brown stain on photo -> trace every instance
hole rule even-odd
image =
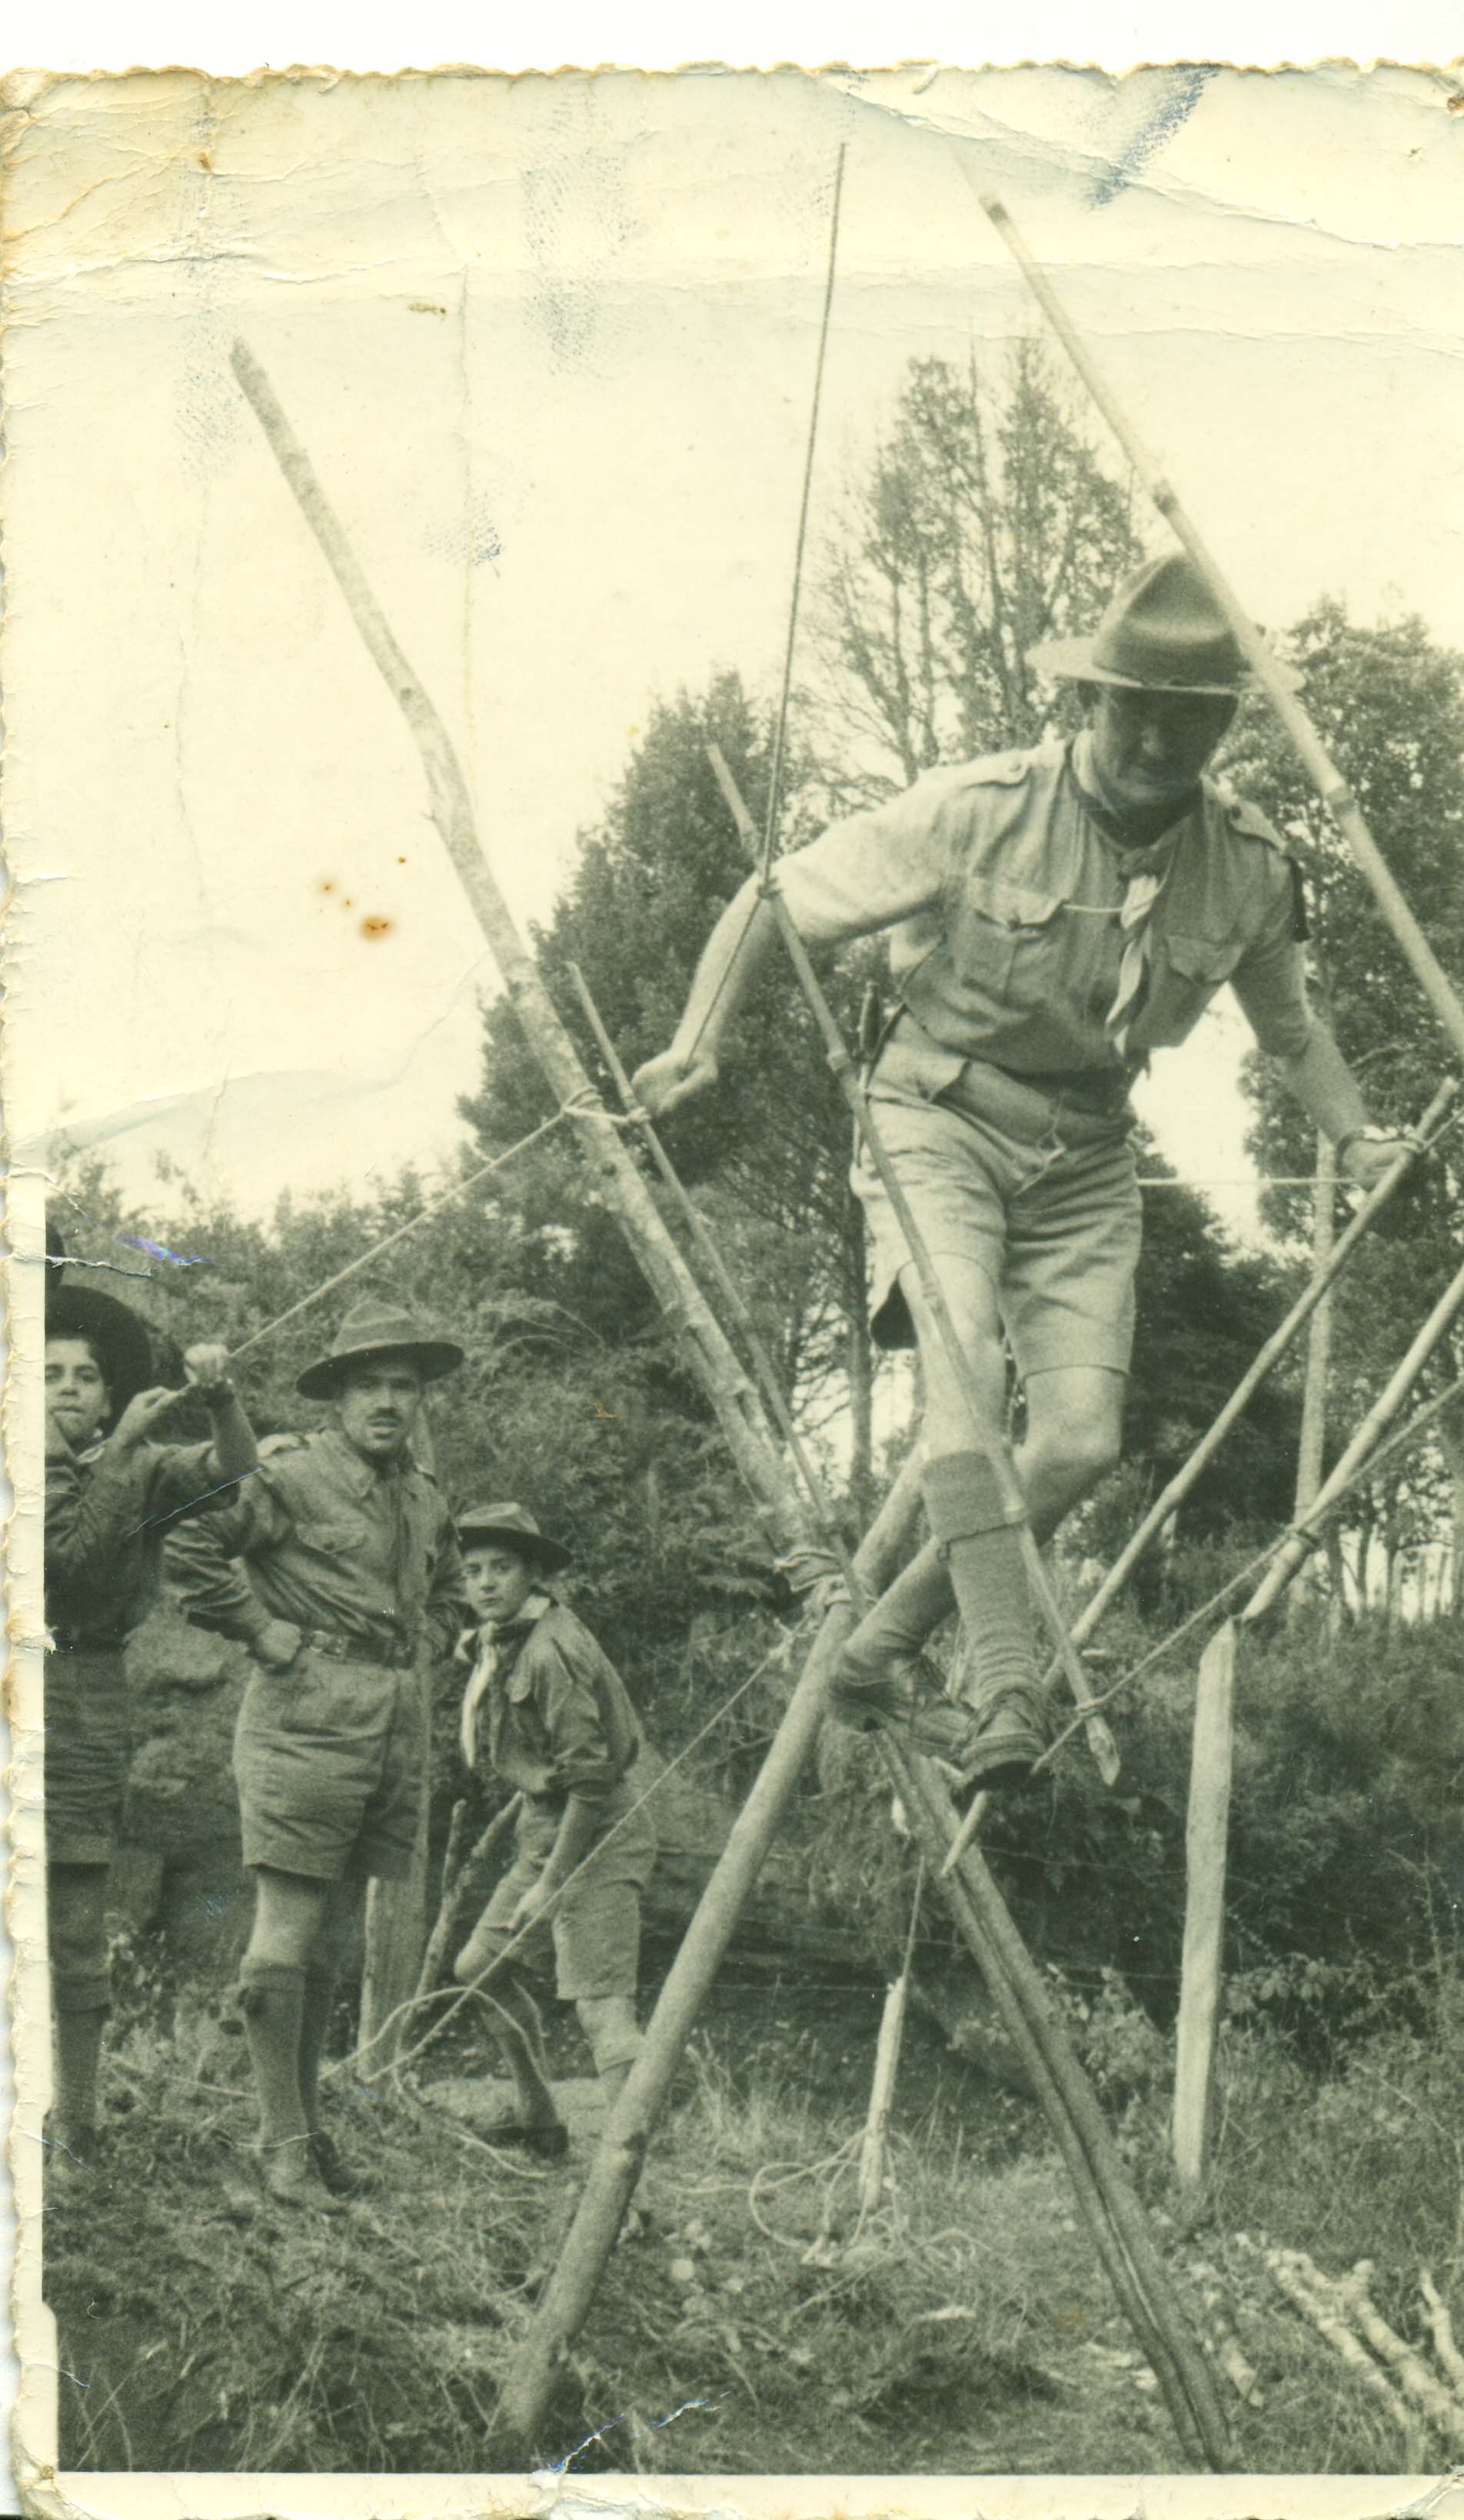
[[[375,940],[389,933],[393,923],[389,918],[379,916],[367,916],[360,921],[360,932],[364,938]]]

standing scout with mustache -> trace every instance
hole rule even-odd
[[[200,1598],[209,1598],[221,1556],[238,1555],[249,1575],[253,1599],[224,1623],[247,1641],[257,1664],[241,1712],[234,1749],[246,1862],[257,1885],[253,1929],[241,1970],[245,2016],[260,2112],[259,2170],[265,2193],[277,2202],[321,2210],[355,2184],[318,2122],[317,2084],[340,1967],[351,1939],[368,1876],[400,1877],[410,1868],[426,1782],[423,1707],[427,1664],[450,1651],[463,1622],[459,1552],[446,1505],[411,1451],[425,1387],[464,1361],[457,1344],[430,1335],[408,1310],[367,1299],[348,1313],[331,1350],[297,1378],[300,1394],[335,1403],[335,1424],[271,1453],[237,1503],[187,1543]]]

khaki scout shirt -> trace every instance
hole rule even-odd
[[[834,944],[889,928],[894,989],[950,1068],[930,1090],[952,1081],[967,1058],[980,1058],[1021,1075],[1065,1076],[1101,1070],[1120,1081],[1155,1048],[1183,1041],[1217,989],[1228,979],[1262,1049],[1280,1058],[1300,1055],[1309,1038],[1294,865],[1261,814],[1209,780],[1171,834],[1167,871],[1152,914],[1149,987],[1122,1062],[1104,1029],[1118,987],[1122,945],[1118,917],[1126,886],[1120,850],[1087,810],[1065,742],[931,771],[896,800],[846,820],[776,866],[777,886],[806,942]]]
[[[469,1766],[485,1764],[531,1800],[563,1802],[572,1795],[587,1801],[604,1801],[622,1782],[643,1747],[643,1731],[622,1681],[588,1629],[567,1605],[535,1593],[513,1622],[479,1630],[479,1657],[463,1702],[463,1744]]]
[[[163,1541],[177,1529],[173,1516],[221,1508],[233,1488],[220,1492],[221,1473],[210,1444],[172,1447],[145,1442],[119,1455],[104,1442],[78,1454],[54,1427],[48,1433],[45,1462],[44,1574],[47,1626],[72,1642],[115,1643],[144,1621],[158,1593]]]
[[[408,1660],[424,1632],[435,1653],[447,1653],[462,1624],[460,1557],[449,1512],[433,1479],[407,1457],[380,1470],[360,1456],[337,1429],[304,1436],[270,1453],[240,1489],[237,1502],[170,1548],[168,1571],[188,1605],[191,1598],[211,1611],[217,1609],[219,1560],[234,1554],[246,1560],[253,1603],[234,1620],[218,1619],[244,1636],[256,1635],[271,1618],[396,1648]]]

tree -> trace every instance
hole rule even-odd
[[[670,1121],[665,1140],[682,1178],[694,1186],[787,1388],[812,1400],[836,1383],[852,1420],[853,1489],[860,1519],[869,1508],[872,1370],[865,1323],[863,1219],[848,1185],[848,1117],[800,992],[779,957],[753,989],[743,1020],[729,1039],[719,1092]],[[572,879],[533,942],[541,974],[587,1065],[616,1108],[618,1103],[574,987],[573,968],[581,969],[623,1065],[629,1070],[670,1039],[710,924],[751,872],[706,752],[717,742],[755,815],[764,812],[772,732],[734,673],[723,673],[703,696],[658,704],[597,829],[583,835]],[[555,1148],[539,1167],[577,1249],[560,1260],[576,1271],[587,1315],[609,1339],[650,1332],[655,1308],[622,1255],[610,1256],[618,1238],[569,1155]],[[510,1006],[500,1001],[485,1009],[482,1086],[462,1107],[485,1149],[512,1142],[546,1114],[547,1092]],[[854,956],[831,981],[846,1028],[856,1025],[861,960]],[[795,796],[807,771],[795,746],[789,787]]]
[[[1091,627],[1119,580],[1142,556],[1127,486],[1106,472],[1078,427],[1043,349],[1024,340],[1004,360],[974,350],[964,371],[938,357],[912,361],[890,429],[864,478],[846,494],[831,539],[816,616],[815,643],[821,673],[816,734],[831,793],[846,805],[888,794],[938,763],[1036,741],[1045,720],[1026,652],[1039,641]]]
[[[1438,644],[1416,616],[1365,630],[1352,624],[1340,601],[1319,602],[1291,632],[1288,646],[1304,678],[1304,700],[1359,801],[1382,850],[1456,984],[1464,976],[1464,889],[1458,878],[1464,834],[1464,659]],[[1377,1117],[1405,1123],[1417,1118],[1449,1063],[1435,1019],[1359,872],[1271,713],[1253,702],[1243,712],[1228,748],[1227,770],[1268,813],[1301,856],[1308,893],[1315,986]],[[1400,1205],[1394,1228],[1373,1237],[1341,1283],[1336,1300],[1329,1411],[1335,1428],[1349,1427],[1456,1267],[1464,1218],[1464,1173],[1451,1137]],[[1425,1460],[1359,1504],[1351,1524],[1360,1546],[1376,1526],[1390,1582],[1399,1554],[1427,1534],[1442,1494],[1438,1465]],[[1313,1160],[1310,1126],[1262,1060],[1252,1058],[1245,1077],[1258,1113],[1252,1148],[1273,1174],[1307,1173]],[[1464,1547],[1464,1417],[1441,1422],[1440,1443],[1451,1487],[1456,1547]],[[1305,1192],[1277,1191],[1264,1203],[1269,1220],[1286,1235],[1300,1237]],[[1437,1387],[1464,1369],[1464,1332],[1442,1345],[1429,1380]]]

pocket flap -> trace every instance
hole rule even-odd
[[[1009,929],[1043,928],[1049,923],[1062,904],[1062,896],[987,878],[967,888],[967,905],[982,917]]]
[[[1194,932],[1167,931],[1165,936],[1165,946],[1170,966],[1184,977],[1203,984],[1217,984],[1228,976],[1240,960],[1244,947],[1244,939],[1236,937],[1220,938]]]

